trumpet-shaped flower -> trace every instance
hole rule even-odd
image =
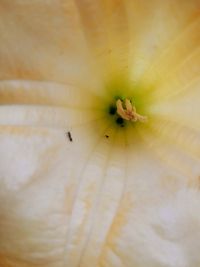
[[[200,267],[200,179],[200,45],[200,0],[28,0],[0,0],[0,210],[0,267],[188,267]]]

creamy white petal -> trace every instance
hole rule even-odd
[[[199,0],[184,1],[180,0],[121,1],[93,0],[28,1],[24,0],[1,0],[0,9],[0,155],[0,266],[5,267],[90,267],[196,267],[200,264],[199,251],[199,182],[200,168],[199,155],[200,113],[199,96]],[[143,109],[147,112],[148,120],[146,124],[135,123],[121,128],[109,114],[108,109],[120,92],[128,93],[136,97],[137,110]]]
[[[199,212],[199,191],[188,189],[183,189],[170,196],[161,196],[156,202],[150,203],[146,206],[140,205],[135,206],[127,212],[124,208],[128,206],[126,202],[119,212],[124,219],[118,222],[117,219],[113,226],[113,235],[111,231],[109,241],[109,246],[106,247],[101,262],[102,266],[125,266],[129,267],[136,266],[165,267],[163,266],[175,267],[198,266],[200,262],[200,259],[198,251],[199,243],[199,227],[200,223]],[[132,254],[128,252],[132,250]]]

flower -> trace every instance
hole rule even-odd
[[[200,265],[199,247],[200,243],[200,199],[199,188],[200,166],[199,162],[200,148],[199,135],[200,131],[199,78],[199,45],[200,35],[199,0],[62,0],[56,1],[1,0],[0,9],[0,106],[0,266],[5,267],[64,267],[107,267],[196,267]]]

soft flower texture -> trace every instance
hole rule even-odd
[[[0,267],[200,267],[200,79],[199,75],[200,49],[200,0],[0,0],[0,190]],[[110,114],[118,98],[123,102],[125,98],[132,100],[138,113],[148,117],[147,122],[135,121],[116,122],[117,115]]]

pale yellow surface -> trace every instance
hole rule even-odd
[[[200,267],[200,259],[200,81],[200,0],[12,0],[0,0],[0,267]],[[106,85],[111,77],[127,77],[129,83],[134,87],[141,88],[141,96],[148,110],[148,123],[141,123],[138,127],[116,128],[106,117],[104,104],[110,100]],[[73,143],[65,134],[71,132]],[[151,98],[146,100],[148,94]]]

